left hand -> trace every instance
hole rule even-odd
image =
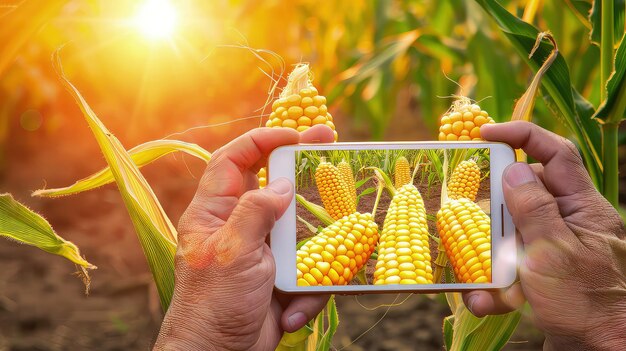
[[[293,198],[293,185],[286,179],[278,179],[263,189],[258,189],[257,171],[265,164],[270,152],[277,147],[290,144],[333,141],[333,131],[325,126],[316,126],[302,133],[287,128],[279,129],[259,128],[242,135],[213,154],[193,200],[180,220],[175,272],[176,282],[174,294],[154,349],[209,350],[274,350],[285,332],[296,331],[317,315],[327,302],[329,296],[311,295],[284,295],[274,291],[275,263],[267,241],[268,234],[277,219],[281,217]]]

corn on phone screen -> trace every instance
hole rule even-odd
[[[310,286],[427,284],[492,283],[491,265],[492,251],[490,205],[490,148],[472,149],[314,150],[295,150],[296,222],[296,285],[300,287]]]

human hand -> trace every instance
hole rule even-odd
[[[292,332],[302,327],[325,306],[328,296],[286,296],[274,291],[275,263],[266,239],[276,220],[283,214],[293,197],[293,186],[287,179],[278,179],[263,189],[258,189],[257,171],[265,164],[270,152],[278,146],[303,142],[333,142],[333,130],[324,126],[315,126],[302,133],[287,128],[279,129],[262,128],[253,130],[234,140],[213,154],[193,200],[180,220],[175,272],[176,281],[174,294],[154,349],[209,350],[275,350],[284,331]]]
[[[559,136],[528,122],[511,122],[481,126],[481,134],[486,140],[504,142],[515,148],[520,148],[541,163],[534,164],[516,163],[506,169],[503,176],[503,189],[506,203],[524,247],[519,269],[519,282],[501,292],[474,291],[464,294],[465,305],[477,316],[509,312],[521,306],[526,298],[532,308],[536,325],[544,331],[546,337],[544,349],[572,350],[585,349],[626,350],[626,246],[624,224],[618,213],[596,190],[573,143]]]

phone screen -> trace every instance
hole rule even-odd
[[[420,149],[295,150],[296,223],[295,260],[296,286],[376,285],[475,284],[492,283],[491,192],[490,148]]]

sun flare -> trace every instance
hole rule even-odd
[[[173,33],[177,22],[177,15],[174,7],[168,0],[147,0],[139,9],[134,19],[135,24],[139,30],[147,37],[153,39],[161,39],[170,37]]]

